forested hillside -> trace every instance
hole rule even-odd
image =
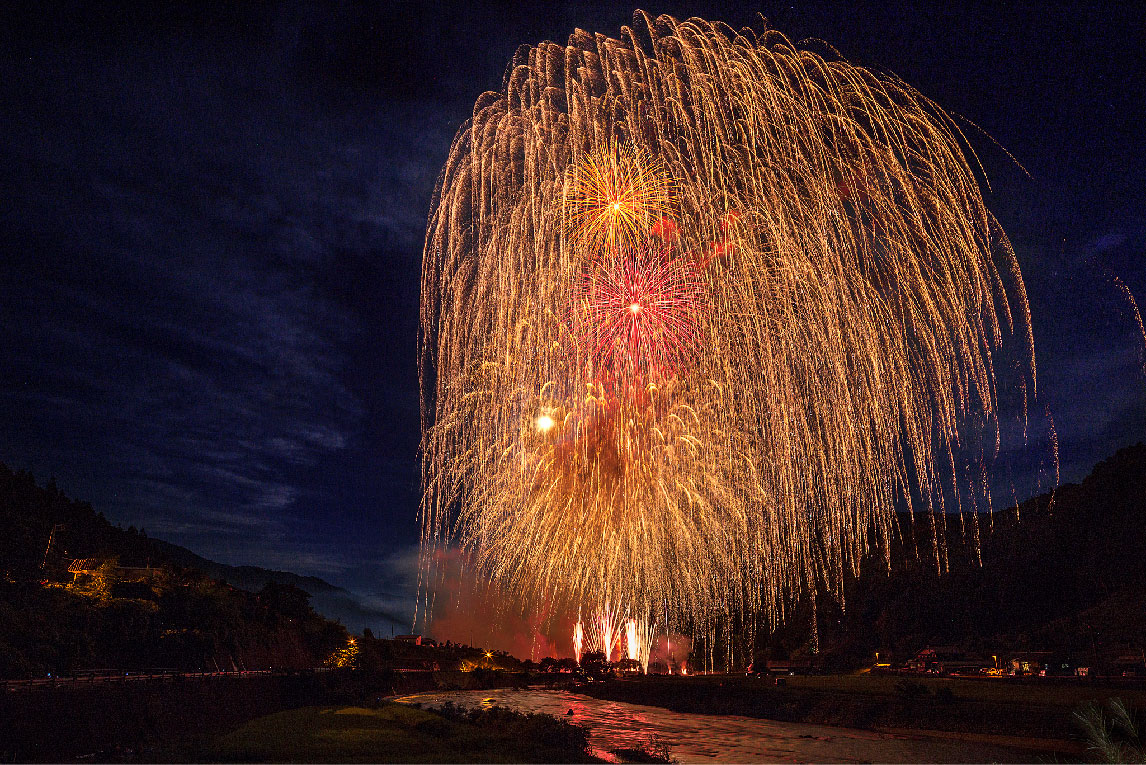
[[[889,575],[878,561],[870,560],[858,580],[848,583],[844,606],[821,597],[818,615],[819,649],[829,664],[856,666],[871,662],[876,650],[901,661],[926,645],[952,645],[988,656],[1009,651],[1038,650],[1061,652],[1091,664],[1110,663],[1120,656],[1141,654],[1146,645],[1146,448],[1139,444],[1122,450],[1098,465],[1080,484],[1068,484],[1013,508],[978,518],[981,560],[974,550],[972,526],[948,516],[945,542],[950,569],[942,574],[937,566],[927,517],[899,518],[901,534],[893,550],[893,566]],[[778,655],[808,652],[812,646],[810,608],[807,603],[758,650]]]
[[[173,546],[148,539],[141,531],[116,527],[88,504],[68,498],[53,486],[39,487],[31,474],[0,467],[0,677],[11,678],[94,669],[172,668],[185,670],[317,666],[348,640],[345,628],[316,614],[309,604],[309,593],[291,584],[271,581],[255,593],[239,589],[186,564],[185,556],[171,554]]]

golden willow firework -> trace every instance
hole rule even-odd
[[[1012,337],[1020,360],[1000,366],[1033,396],[1035,368],[1025,288],[1010,246],[982,199],[960,128],[938,106],[899,80],[795,47],[782,35],[637,13],[638,31],[624,28],[619,40],[577,31],[564,46],[548,42],[517,53],[501,92],[484,94],[455,140],[435,195],[424,252],[422,288],[424,563],[430,568],[440,546],[459,544],[480,573],[524,602],[541,605],[614,603],[637,619],[668,624],[731,608],[776,617],[793,597],[817,591],[840,592],[842,579],[872,552],[886,561],[897,507],[940,512],[989,506],[987,468],[999,451],[997,356]]]

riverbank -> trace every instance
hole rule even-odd
[[[590,754],[585,730],[548,715],[519,713],[504,709],[464,709],[426,710],[403,704],[385,702],[369,707],[307,707],[260,717],[200,748],[182,752],[189,761],[220,762],[314,762],[447,763],[455,762],[588,763],[603,762]],[[183,758],[170,756],[161,758],[169,761]]]
[[[872,675],[781,677],[782,686],[770,677],[721,676],[624,678],[578,686],[574,692],[597,698],[699,714],[728,715],[922,735],[938,735],[1042,750],[1076,758],[1085,751],[1072,713],[1083,701],[1120,696],[1133,706],[1146,707],[1146,692],[1139,689],[1121,689],[1044,683],[1037,685],[1008,684],[1005,680],[981,680],[941,678],[908,678]]]
[[[661,761],[677,760],[684,763],[831,762],[836,763],[955,763],[978,762],[1017,763],[1082,760],[1078,754],[1070,754],[1057,747],[1010,738],[915,731],[885,731],[753,718],[740,715],[696,714],[638,704],[598,699],[564,690],[531,688],[526,690],[466,691],[415,694],[395,700],[429,709],[445,704],[485,708],[500,706],[520,711],[553,715],[585,727],[593,752],[603,757],[613,756],[624,761],[650,761],[626,758],[625,753],[638,748],[662,754]]]

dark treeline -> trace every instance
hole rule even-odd
[[[307,592],[288,584],[269,583],[257,593],[236,589],[197,570],[176,564],[167,553],[171,547],[149,539],[143,531],[116,527],[87,503],[70,500],[51,483],[41,488],[28,472],[14,472],[0,464],[0,678],[15,678],[98,669],[134,670],[156,668],[185,670],[299,668],[318,666],[349,637],[342,626],[314,614]]]

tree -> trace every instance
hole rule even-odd
[[[289,618],[302,619],[309,617],[312,613],[309,602],[310,594],[305,591],[291,585],[268,582],[258,594],[259,601],[270,610],[278,613]]]
[[[604,675],[608,668],[608,663],[603,652],[599,651],[593,651],[583,654],[581,662],[581,667],[588,675],[600,676]]]
[[[642,668],[641,664],[638,660],[629,658],[624,658],[617,662],[616,669],[623,674],[638,674],[642,672]]]

